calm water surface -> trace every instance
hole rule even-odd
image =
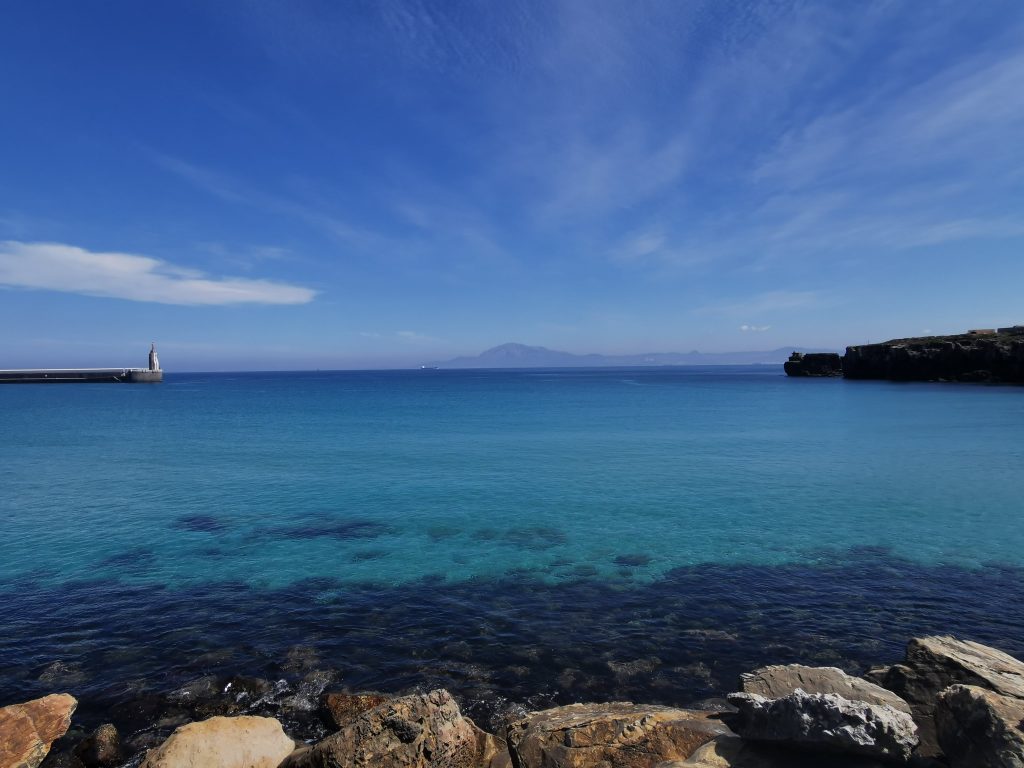
[[[101,702],[125,695],[125,680],[159,688],[214,669],[275,675],[289,648],[303,645],[352,685],[393,689],[438,682],[470,698],[632,698],[682,703],[727,689],[744,665],[773,661],[821,661],[851,668],[892,657],[915,631],[956,631],[1019,653],[1024,651],[1024,524],[1024,392],[1021,388],[786,379],[776,367],[527,371],[447,371],[169,375],[162,386],[7,386],[0,389],[0,702],[54,688],[48,665],[59,659],[72,670],[63,685]]]

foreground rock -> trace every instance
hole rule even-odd
[[[753,743],[734,736],[721,736],[701,747],[688,760],[662,764],[657,768],[824,768],[821,754],[797,751],[773,745]],[[826,768],[884,768],[884,764],[873,759],[855,756],[829,755]]]
[[[344,693],[326,693],[321,697],[320,704],[321,715],[326,725],[335,730],[340,729],[363,713],[390,701],[394,698],[383,694],[369,693],[352,694]]]
[[[699,747],[717,736],[731,733],[714,713],[627,703],[576,704],[533,713],[526,718],[509,726],[508,746],[515,768],[539,768],[551,766],[562,768],[648,768],[664,761],[685,759]]]
[[[204,721],[189,723],[178,728],[159,748],[149,750],[141,768],[264,768],[276,768],[294,750],[295,744],[284,732],[280,722],[272,718],[247,716],[231,717],[216,716]]]
[[[311,748],[295,752],[281,768],[333,768],[337,766],[377,768],[486,768],[505,754],[504,742],[476,727],[472,721],[462,715],[457,704],[447,691],[435,690],[428,693],[396,698],[361,714],[346,724],[336,733]]]
[[[0,768],[36,768],[43,761],[50,749],[52,742],[64,735],[70,726],[71,716],[77,706],[77,699],[67,694],[53,694],[21,704],[11,705],[0,709]]]
[[[810,694],[798,690],[785,697],[770,699],[754,694],[743,693],[731,694],[727,700],[739,710],[730,720],[734,729],[745,739],[783,744],[804,749],[856,755],[885,760],[907,760],[918,743],[915,725],[910,715],[888,706],[848,700],[834,694]]]
[[[741,675],[740,684],[742,691],[772,699],[788,696],[799,689],[809,694],[834,694],[851,701],[859,701],[886,706],[910,714],[912,709],[908,703],[891,691],[866,680],[848,675],[839,668],[831,667],[811,667],[797,664],[768,666]]]
[[[904,661],[889,668],[884,675],[884,685],[909,703],[919,727],[922,754],[934,755],[940,752],[935,732],[934,714],[937,697],[949,685],[960,684],[988,689],[1005,696],[1024,698],[1024,663],[1002,652],[975,642],[959,640],[950,636],[930,636],[911,640],[908,644]]]
[[[952,768],[1024,768],[1024,701],[973,686],[953,685],[939,696],[936,711],[936,724],[938,740]]]

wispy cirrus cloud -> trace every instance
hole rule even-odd
[[[200,271],[180,267],[163,260],[141,255],[116,252],[97,252],[66,244],[37,242],[1,241],[0,246],[0,285],[25,289],[49,290],[90,296],[179,305],[302,304],[311,302],[317,294],[313,289],[269,280],[210,276]]]

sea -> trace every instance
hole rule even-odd
[[[613,699],[689,706],[733,691],[738,673],[764,664],[799,662],[861,670],[898,660],[911,636],[950,633],[1024,656],[1024,394],[1019,387],[786,378],[779,366],[673,368],[168,374],[162,385],[8,385],[0,394],[0,705],[64,689],[79,697],[82,716],[97,721],[140,696],[177,690],[196,679],[237,674],[287,681],[320,669],[336,689],[399,692],[446,687],[483,720],[497,711]]]

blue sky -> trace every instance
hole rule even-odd
[[[401,366],[519,341],[577,352],[736,351],[792,345],[834,347],[897,336],[1024,322],[1024,4],[1018,2],[574,2],[354,1],[90,2],[4,3],[0,15],[0,367],[143,363],[149,340],[157,340],[165,367],[178,370]]]

